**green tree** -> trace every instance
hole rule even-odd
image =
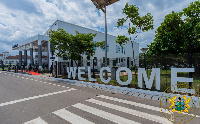
[[[75,60],[76,65],[78,65],[78,61],[80,61],[83,54],[87,55],[88,56],[92,56],[95,54],[95,50],[94,47],[99,47],[103,48],[104,42],[102,42],[104,41],[95,43],[94,44],[93,39],[96,35],[97,34],[87,33],[89,34],[81,33],[77,32],[79,31],[75,31],[76,33],[76,35],[74,35],[70,34],[63,29],[58,28],[57,31],[50,31],[49,34],[50,39],[50,43],[55,45],[54,49],[59,51],[55,53],[58,57],[62,57],[64,56],[68,58],[69,59]]]
[[[122,13],[123,13],[127,16],[124,18],[120,19],[119,18],[117,23],[118,27],[119,27],[123,26],[125,22],[129,20],[133,26],[128,28],[128,33],[131,34],[136,35],[135,39],[137,37],[136,33],[137,34],[139,30],[144,32],[149,30],[153,29],[153,16],[151,16],[151,13],[147,13],[147,14],[141,17],[140,15],[139,17],[139,8],[134,5],[128,5],[128,3],[126,3],[125,8],[124,8]],[[116,42],[116,43],[120,43],[118,44],[123,45],[129,41],[129,38],[123,35],[118,35]]]
[[[137,38],[139,31],[141,31],[145,32],[153,29],[153,16],[151,16],[151,13],[147,13],[147,14],[143,16],[139,16],[139,8],[134,5],[128,5],[128,3],[127,2],[124,8],[122,13],[126,15],[126,17],[124,18],[118,19],[117,26],[118,24],[118,27],[124,26],[124,24],[126,21],[130,21],[128,31],[129,35],[132,34],[132,35],[136,35],[133,41],[130,41],[131,39],[124,35],[118,35],[116,41],[116,43],[119,43],[121,47],[122,46],[128,42],[132,42]],[[134,61],[135,74],[135,78],[137,81],[136,68],[136,61],[135,63]],[[134,60],[135,61],[135,57]]]
[[[186,8],[184,8],[182,12],[177,13],[173,11],[165,17],[164,22],[162,22],[160,26],[157,29],[155,37],[154,42],[149,45],[149,50],[147,54],[151,55],[153,54],[157,55],[178,54],[182,54],[186,53],[190,54],[190,56],[194,53],[199,53],[200,51],[200,8],[200,2],[198,1],[193,2]]]
[[[154,42],[149,45],[149,50],[147,54],[148,55],[156,54],[157,55],[178,54],[188,54],[189,66],[191,69],[192,65],[192,55],[195,53],[199,53],[200,51],[200,5],[200,1],[196,1],[191,3],[188,7],[183,9],[183,11],[177,13],[172,11],[171,13],[166,16],[164,20],[161,24],[157,29],[155,37]],[[192,73],[190,71],[189,75],[190,79],[192,77]],[[190,88],[192,84],[192,82],[191,81],[189,84]]]

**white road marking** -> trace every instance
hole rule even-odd
[[[5,74],[6,74],[6,73],[5,72]]]
[[[26,79],[28,79],[27,77]]]
[[[23,76],[22,78],[24,78]]]
[[[68,111],[64,109],[59,110],[54,112],[52,112],[63,119],[68,121],[69,122],[73,124],[77,124],[81,122],[83,124],[94,124],[94,123],[87,120],[83,118]]]
[[[10,74],[9,73],[9,75],[10,75]]]
[[[74,105],[72,105],[72,106],[82,110],[90,113],[100,117],[106,119],[115,123],[122,124],[138,124],[140,123],[130,120],[129,120],[125,118],[109,113],[95,108],[79,103],[78,103]]]
[[[46,83],[48,82],[43,82]]]
[[[57,84],[52,84],[55,85]]]
[[[34,80],[37,81],[39,80]]]
[[[24,123],[25,124],[49,124],[47,123],[39,117],[37,118],[32,120]]]
[[[117,101],[118,102],[127,104],[132,105],[143,108],[152,110],[156,111],[161,112],[161,108],[148,105],[140,103],[138,103],[134,102],[121,99],[107,96],[102,95],[98,95],[100,96],[96,96],[98,97],[110,100]],[[169,113],[171,112],[167,111],[166,110],[167,114],[171,114]]]
[[[46,94],[35,96],[21,99],[8,102],[4,103],[2,103],[1,102],[0,107],[13,104],[26,101],[39,98],[47,96],[49,96],[62,93],[69,91],[77,90],[73,88],[71,88],[71,89],[60,91]]]
[[[68,88],[70,87],[65,87]]]
[[[161,112],[161,108],[162,110],[162,112],[169,114],[173,113],[172,112],[171,110],[167,110],[163,108],[152,106],[140,103],[138,103],[134,102],[121,99],[107,96],[102,95],[98,95],[100,96],[96,96],[98,97],[110,100],[117,101],[118,102],[127,104],[132,105],[143,108],[156,111]],[[193,116],[195,116],[194,114],[190,114],[183,112],[181,113],[183,114],[187,114]],[[195,115],[197,116],[195,117],[200,117],[199,115]]]
[[[131,108],[127,108],[120,106],[108,103],[93,99],[90,99],[86,100],[86,101],[96,104],[106,107],[119,111],[133,115],[144,118],[149,120],[158,122],[164,124],[172,124],[172,122],[168,121],[168,119],[155,115],[142,112],[130,109]]]
[[[40,82],[42,82],[41,80]]]
[[[51,84],[50,82],[49,84]]]
[[[64,87],[66,86],[61,86]]]
[[[15,76],[14,74],[13,76]]]
[[[61,85],[56,85],[59,86]]]
[[[18,75],[17,77],[19,77]]]
[[[32,78],[31,80],[33,80]]]

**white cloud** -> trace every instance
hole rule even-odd
[[[0,43],[3,45],[0,45],[0,52],[4,51],[7,49],[11,50],[12,43],[17,43],[37,34],[44,34],[51,24],[58,19],[74,24],[90,28],[96,30],[100,30],[97,28],[104,28],[104,14],[100,9],[99,11],[101,16],[98,16],[96,8],[90,0],[36,0],[18,0],[16,3],[16,0],[10,0],[11,2],[4,0],[0,0]],[[147,13],[151,13],[154,18],[154,30],[139,34],[136,40],[136,42],[140,43],[140,47],[144,47],[152,42],[157,28],[164,19],[166,15],[173,11],[178,12],[189,5],[190,3],[196,0],[178,0],[174,1],[164,0],[154,0],[150,1],[146,0],[135,1],[131,0],[121,0],[107,7],[107,15],[108,33],[116,36],[119,35],[124,35],[128,36],[126,28],[117,28],[117,19],[121,18],[126,16],[122,14],[122,10],[127,2],[130,4],[136,5],[141,10],[139,10],[141,17]],[[125,25],[128,26],[128,21]],[[133,39],[136,36],[132,36]],[[10,48],[7,47],[10,46]]]

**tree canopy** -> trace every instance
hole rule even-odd
[[[120,19],[119,18],[117,23],[118,27],[119,27],[123,26],[125,22],[129,20],[133,26],[128,28],[128,32],[129,34],[133,34],[133,35],[137,34],[139,30],[144,32],[149,30],[153,29],[153,16],[151,16],[151,13],[147,13],[147,14],[143,16],[139,16],[139,8],[134,5],[128,5],[128,4],[127,2],[124,8],[122,13],[123,13],[127,16],[124,18]],[[123,35],[119,35],[117,38],[116,43],[120,43],[118,44],[123,45],[129,41],[129,38]],[[137,37],[136,35],[135,39]]]
[[[54,49],[59,51],[55,53],[58,57],[62,57],[65,56],[69,59],[75,60],[81,60],[82,54],[84,54],[88,56],[92,56],[95,54],[95,50],[94,47],[99,47],[103,48],[104,42],[102,42],[104,41],[95,43],[94,44],[93,39],[96,35],[97,34],[87,33],[89,34],[81,33],[77,32],[79,31],[75,31],[76,33],[76,35],[74,35],[70,34],[63,29],[59,28],[58,27],[57,31],[50,31],[49,34],[50,39],[50,43],[55,45]]]
[[[162,22],[160,26],[157,29],[156,34],[154,40],[154,42],[149,45],[149,50],[147,54],[151,55],[155,54],[156,55],[179,54],[189,53],[190,54],[195,53],[199,53],[200,51],[200,1],[196,1],[191,3],[188,7],[183,9],[183,11],[179,12],[175,12],[173,11],[169,14],[165,16],[164,22]]]

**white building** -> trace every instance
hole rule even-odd
[[[13,47],[13,50],[20,50],[19,54],[21,55],[22,54],[22,50],[24,50],[24,54],[27,55],[27,50],[30,50],[30,54],[32,63],[34,63],[33,60],[33,52],[37,52],[38,58],[39,58],[38,62],[40,69],[43,63],[41,58],[43,54],[47,55],[47,60],[49,68],[50,70],[51,63],[57,61],[58,63],[58,68],[60,71],[63,65],[70,66],[71,66],[71,60],[65,60],[54,55],[55,59],[53,62],[51,58],[50,60],[51,54],[50,49],[50,45],[48,33],[51,30],[58,30],[56,29],[61,28],[63,29],[69,33],[75,35],[75,30],[76,30],[80,33],[94,33],[98,34],[93,38],[94,42],[98,42],[106,40],[105,39],[105,35],[104,33],[93,30],[83,27],[69,23],[58,20],[52,24],[52,25],[46,32],[44,35],[37,35],[35,36],[30,38],[23,42],[21,42]],[[122,47],[117,43],[115,41],[118,37],[114,36],[108,34],[107,39],[107,44],[108,44],[107,48],[108,50],[107,54],[107,58],[109,58],[109,66],[112,67],[113,65],[113,60],[117,60],[117,66],[125,66],[130,68],[132,64],[133,66],[135,63],[138,67],[139,65],[139,44],[134,42],[135,43],[128,43],[126,44]],[[90,62],[87,61],[86,56],[87,55],[82,55],[83,59],[82,60],[83,66],[87,67],[88,66],[92,66],[92,59],[97,59],[97,65],[95,65],[95,67],[98,71],[102,66],[103,60],[104,55],[105,57],[105,53],[104,49],[99,48],[95,48],[96,52],[94,56],[90,58]],[[75,66],[75,63],[72,64]]]
[[[10,53],[6,51],[1,53],[3,53],[3,59],[4,59],[9,56],[12,56],[9,54]]]
[[[3,62],[5,65],[12,64],[13,65],[17,65],[19,62],[19,55],[15,55],[17,56],[9,56],[4,59]],[[29,64],[30,62],[30,56],[27,56],[27,60]],[[22,64],[24,61],[24,55],[22,55]]]
[[[0,54],[0,61],[3,61],[4,57],[3,59],[3,54]]]

